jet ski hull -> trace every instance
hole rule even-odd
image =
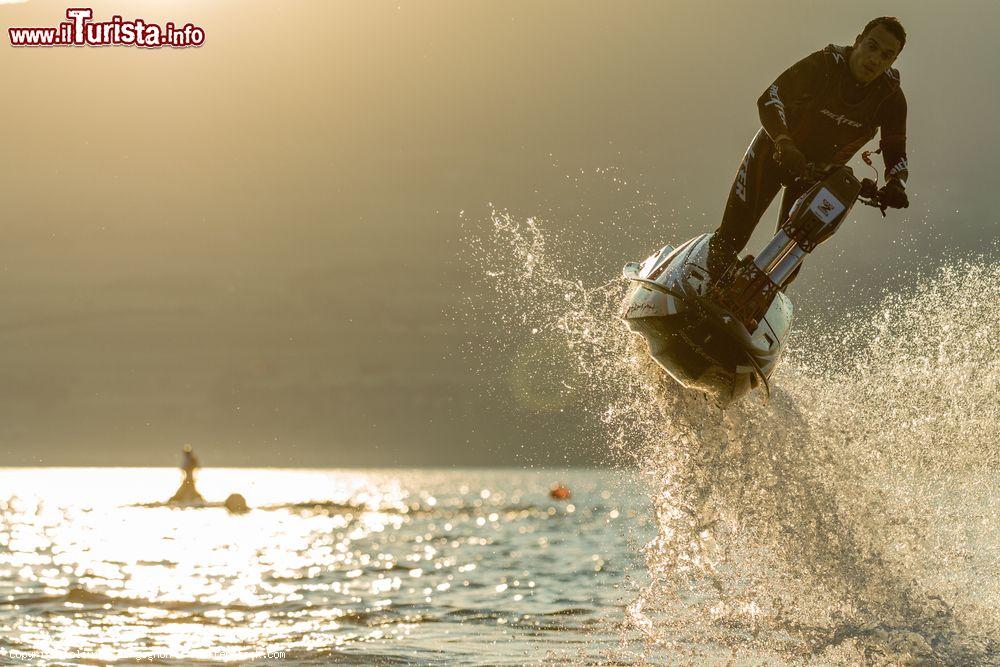
[[[762,383],[769,394],[768,380],[778,364],[791,325],[792,304],[781,290],[800,267],[804,258],[837,231],[857,200],[885,211],[874,180],[857,180],[849,167],[842,165],[810,165],[812,187],[805,191],[790,209],[790,214],[758,256],[748,255],[739,260],[709,233],[699,236],[674,249],[666,246],[643,262],[626,264],[622,274],[632,283],[621,314],[630,329],[647,340],[652,358],[682,385],[701,390],[725,407]]]
[[[712,234],[705,234],[689,241],[677,248],[665,247],[640,264],[627,264],[624,273],[633,283],[623,305],[622,317],[630,330],[642,336],[648,344],[650,356],[680,384],[703,392],[722,407],[727,406],[762,384],[767,385],[781,355],[791,323],[792,304],[783,293],[778,292],[764,315],[751,331],[716,302],[711,291],[720,271],[724,271],[731,263],[713,255]]]

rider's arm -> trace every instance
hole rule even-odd
[[[905,183],[908,177],[908,166],[906,152],[906,125],[907,105],[905,97],[901,90],[897,90],[882,106],[879,112],[880,138],[880,145],[885,165],[885,177],[887,181],[893,178],[898,178]]]
[[[776,144],[782,137],[790,138],[791,133],[786,116],[786,110],[794,108],[804,102],[811,96],[817,93],[825,77],[825,68],[823,51],[818,51],[801,60],[783,72],[763,93],[757,101],[757,105],[762,126],[767,133]]]

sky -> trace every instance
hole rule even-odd
[[[523,403],[510,386],[514,361],[498,357],[484,367],[465,351],[497,322],[461,315],[474,279],[463,239],[487,227],[492,208],[541,219],[549,229],[596,234],[601,252],[581,259],[579,276],[597,285],[615,277],[625,261],[640,259],[662,243],[688,238],[717,226],[735,170],[758,125],[755,99],[785,67],[829,43],[848,44],[875,13],[899,15],[910,36],[897,64],[907,97],[911,207],[882,221],[876,212],[859,213],[797,282],[800,312],[830,313],[899,283],[901,270],[996,247],[997,212],[989,194],[996,186],[1000,4],[993,2],[789,2],[365,1],[127,1],[90,3],[98,20],[113,16],[202,26],[207,39],[201,48],[147,50],[127,47],[15,49],[5,35],[10,26],[55,26],[67,6],[33,0],[0,6],[0,79],[3,83],[0,254],[0,465],[175,465],[183,442],[191,442],[206,466],[598,465],[607,462],[592,418],[570,405],[560,411]],[[767,212],[750,246],[764,242],[775,221]],[[635,185],[626,195],[609,186],[608,172]]]

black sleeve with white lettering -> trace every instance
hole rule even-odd
[[[760,97],[757,102],[760,119],[763,127],[769,136],[774,139],[780,135],[790,135],[787,116],[788,111],[800,106],[820,90],[825,76],[824,55],[822,51],[817,51],[798,62],[783,72]]]
[[[905,181],[908,176],[908,167],[906,153],[906,125],[907,105],[905,97],[900,88],[893,95],[885,101],[879,110],[880,144],[885,165],[885,178],[898,177]]]

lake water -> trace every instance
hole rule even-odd
[[[0,474],[4,510],[0,541],[0,637],[5,664],[43,661],[180,664],[221,662],[398,664],[521,664],[546,661],[631,661],[621,644],[623,609],[644,577],[640,546],[651,534],[648,502],[623,473],[590,471],[453,470],[391,471],[208,469],[199,473],[198,487],[211,506],[200,509],[163,506],[181,479],[177,469],[5,469]],[[246,496],[251,512],[235,516],[216,504],[234,491]],[[549,499],[549,486],[558,479],[573,491],[568,502]]]
[[[756,391],[723,411],[676,383],[650,359],[645,342],[624,331],[619,315],[629,286],[609,273],[597,280],[579,267],[601,247],[580,230],[550,220],[495,210],[490,228],[470,240],[470,261],[489,297],[468,304],[479,320],[505,323],[485,350],[530,371],[514,392],[525,406],[554,412],[566,404],[584,407],[601,450],[632,463],[649,498],[655,535],[643,550],[646,580],[624,610],[625,627],[642,635],[641,661],[691,664],[1000,665],[1000,372],[1000,265],[993,256],[959,257],[943,252],[903,279],[904,288],[885,291],[870,302],[827,298],[822,318],[815,305],[802,308],[768,392]],[[530,334],[530,342],[511,339],[507,327]]]
[[[1000,265],[990,260],[957,260],[929,270],[911,289],[841,316],[837,326],[798,326],[767,399],[759,391],[723,412],[667,377],[616,318],[626,288],[616,280],[592,286],[565,276],[562,267],[573,265],[535,222],[497,213],[493,236],[478,247],[504,321],[532,332],[533,344],[512,350],[502,339],[486,348],[532,370],[532,381],[516,384],[518,399],[542,414],[570,401],[584,407],[594,442],[623,470],[204,470],[198,480],[209,507],[181,508],[164,505],[179,482],[179,471],[166,469],[8,469],[0,471],[0,646],[5,663],[244,663],[469,664],[1000,665],[1000,355],[996,344],[1000,313]],[[219,506],[233,492],[243,493],[253,510],[237,517]],[[573,491],[569,501],[551,500],[548,487],[559,480]]]

